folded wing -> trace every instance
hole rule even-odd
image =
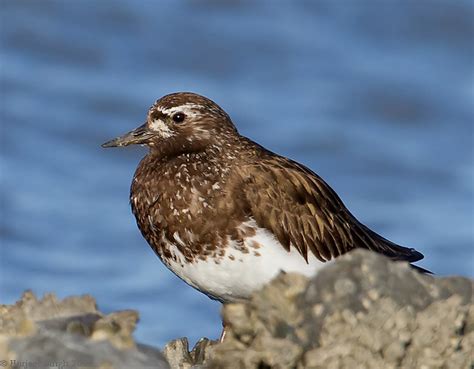
[[[323,261],[328,261],[357,247],[364,248],[383,254],[395,260],[404,260],[410,262],[414,262],[423,258],[422,254],[413,249],[400,246],[384,238],[363,225],[350,213],[336,193],[317,175],[309,169],[289,159],[273,155],[254,164],[241,168],[241,175],[244,182],[243,190],[252,214],[259,226],[264,227],[273,232],[280,242],[288,251],[290,247],[295,247],[306,260],[310,252]]]

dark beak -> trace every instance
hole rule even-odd
[[[148,130],[146,123],[141,126],[119,137],[113,139],[100,145],[105,148],[114,147],[122,147],[130,145],[139,144],[145,144],[149,142],[149,140],[154,134]]]

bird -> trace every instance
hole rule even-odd
[[[164,264],[183,281],[215,300],[225,303],[245,300],[281,272],[297,272],[310,277],[316,275],[324,266],[353,249],[361,248],[382,254],[396,261],[418,262],[424,255],[413,248],[400,246],[379,235],[356,219],[333,189],[311,169],[297,162],[274,153],[239,133],[229,115],[215,102],[199,94],[188,92],[177,92],[161,97],[150,107],[144,125],[101,145],[106,148],[145,145],[149,150],[137,167],[130,189],[130,204],[141,234]],[[420,267],[412,266],[422,272],[430,272]]]

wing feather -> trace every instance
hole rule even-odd
[[[271,231],[287,251],[294,246],[307,261],[308,251],[322,261],[330,260],[355,248],[360,247],[384,254],[394,259],[412,262],[422,259],[423,255],[413,249],[400,246],[387,240],[360,223],[349,211],[335,192],[322,179],[309,169],[293,161],[273,154],[269,155],[257,164],[250,164],[241,168],[240,174],[244,182],[242,188],[247,199],[251,213],[259,226],[264,227]]]

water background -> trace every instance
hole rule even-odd
[[[0,303],[13,303],[28,287],[39,295],[52,290],[60,296],[89,293],[95,296],[102,311],[130,308],[138,309],[142,317],[135,337],[142,342],[160,345],[173,338],[186,335],[193,341],[202,336],[217,337],[220,331],[219,305],[187,286],[162,266],[139,233],[127,202],[131,177],[145,149],[103,150],[99,144],[141,124],[150,105],[161,95],[177,91],[194,91],[214,99],[230,114],[240,131],[270,149],[308,165],[328,181],[358,218],[390,240],[419,249],[426,256],[421,265],[441,275],[474,275],[473,248],[473,190],[474,6],[472,1],[411,0],[397,1],[362,0],[276,1],[103,1],[1,0],[1,9],[1,144]]]

